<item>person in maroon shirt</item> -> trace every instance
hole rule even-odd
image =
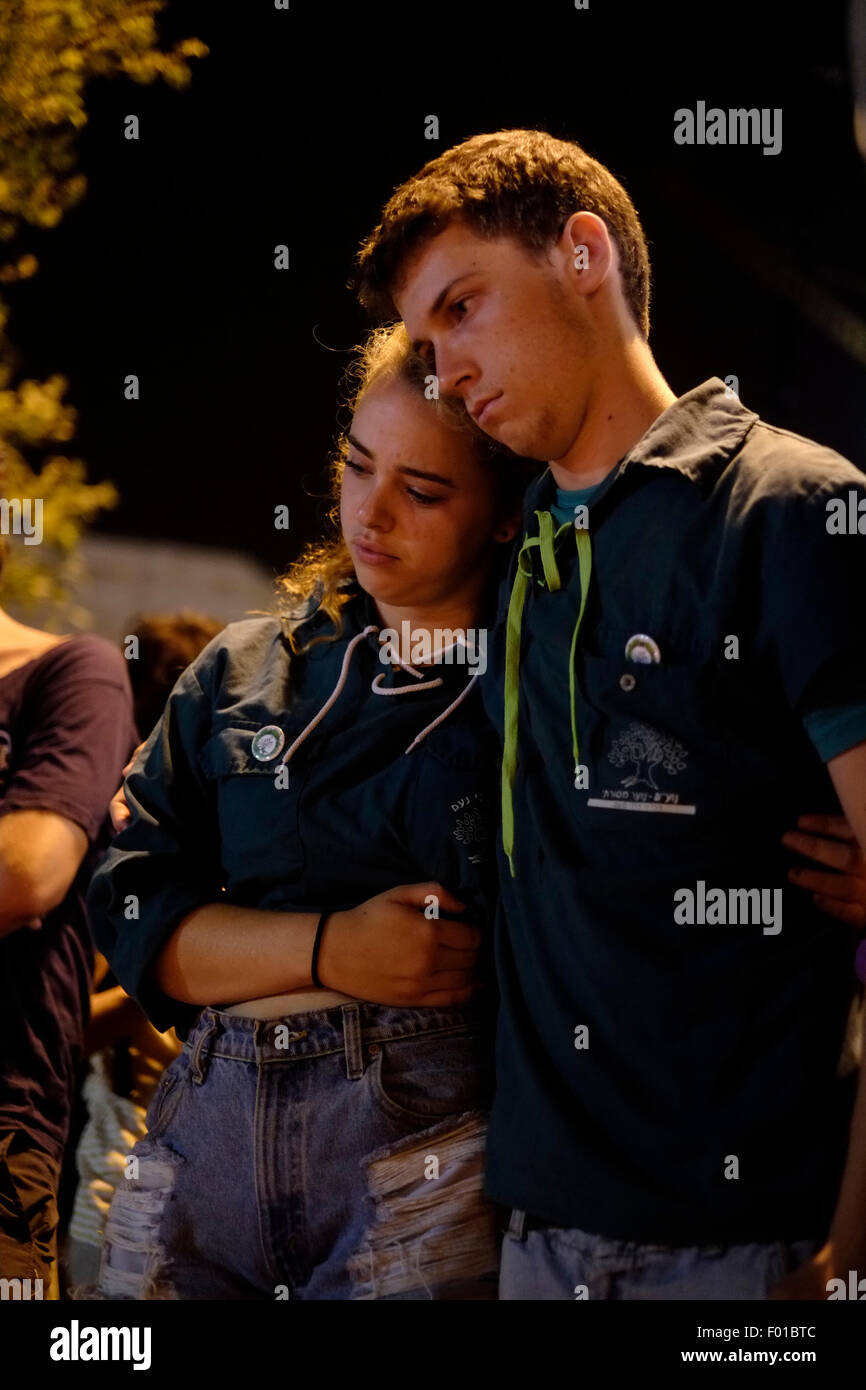
[[[108,641],[91,635],[61,637],[22,625],[0,609],[0,1293],[5,1297],[56,1297],[57,1184],[82,1050],[93,964],[93,951],[85,918],[84,895],[93,867],[109,839],[108,804],[136,738],[126,662]]]

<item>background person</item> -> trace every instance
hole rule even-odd
[[[57,1189],[72,1100],[79,1076],[94,954],[85,919],[84,896],[92,867],[109,838],[108,803],[136,737],[125,661],[110,643],[93,635],[59,636],[25,626],[0,610],[0,1278],[42,1279],[44,1296],[56,1297]],[[0,537],[0,566],[5,541]]]

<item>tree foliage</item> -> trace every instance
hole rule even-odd
[[[85,89],[89,79],[125,76],[145,85],[161,79],[177,89],[187,86],[191,77],[188,59],[207,55],[207,47],[197,39],[185,39],[166,52],[160,48],[155,17],[165,8],[165,0],[1,0],[0,5],[0,287],[29,279],[39,267],[25,240],[30,227],[53,228],[85,193],[86,177],[77,169],[79,132],[86,124]],[[7,333],[9,310],[0,288],[0,497],[42,499],[44,544],[28,547],[12,536],[3,568],[2,597],[23,606],[50,601],[61,605],[75,576],[75,551],[84,526],[103,508],[115,505],[119,497],[112,483],[88,484],[83,461],[55,454],[39,459],[50,446],[69,441],[75,433],[75,411],[62,400],[69,383],[59,374],[42,381],[18,380],[17,355]],[[86,616],[72,610],[73,622]]]

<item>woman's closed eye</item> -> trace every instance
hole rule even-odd
[[[431,506],[446,500],[444,496],[433,495],[424,493],[412,487],[407,487],[407,494],[420,505]]]
[[[446,500],[444,496],[425,493],[411,486],[407,486],[406,491],[413,501],[423,506],[431,506]],[[371,470],[354,460],[348,458],[344,460],[345,467],[358,477],[371,475]]]

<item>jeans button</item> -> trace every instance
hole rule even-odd
[[[380,1050],[379,1046],[376,1044],[371,1044],[368,1048],[368,1054],[370,1057],[374,1057],[378,1055]]]

